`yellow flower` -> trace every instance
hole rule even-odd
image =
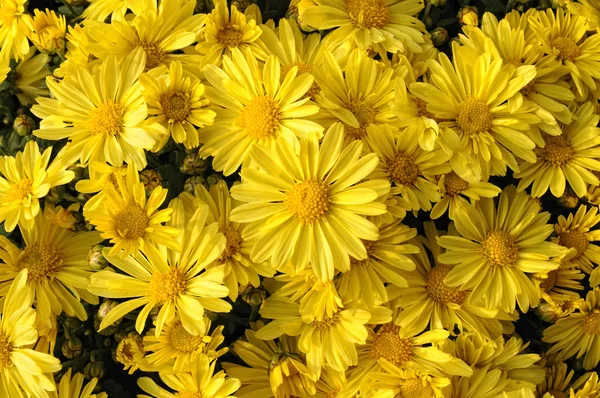
[[[130,1],[126,0],[89,0],[89,5],[84,10],[81,16],[87,21],[94,21],[103,22],[110,16],[112,21],[122,21],[127,11],[131,9],[136,15],[143,11],[145,7],[145,3],[143,2]]]
[[[282,138],[297,152],[300,147],[298,139],[308,137],[309,133],[315,132],[321,135],[323,128],[318,123],[304,119],[317,113],[319,108],[307,98],[303,98],[312,85],[314,78],[309,73],[299,74],[299,68],[295,67],[288,71],[281,82],[281,64],[275,56],[270,56],[261,71],[255,59],[245,57],[239,49],[233,49],[231,58],[225,55],[222,68],[210,64],[204,69],[205,77],[212,86],[206,88],[206,96],[214,106],[212,108],[217,114],[214,125],[202,129],[200,133],[200,141],[204,144],[200,150],[201,157],[214,156],[212,166],[217,171],[222,171],[226,175],[233,174],[248,157],[252,148],[257,146],[272,147],[277,139]]]
[[[116,361],[124,365],[124,370],[128,370],[128,373],[131,374],[141,367],[145,366],[145,349],[142,336],[134,332],[132,332],[120,341],[115,352],[115,357]]]
[[[8,290],[3,302],[3,308],[0,323],[0,382],[0,396],[15,398],[24,398],[32,396],[43,398],[50,398],[49,391],[54,391],[56,387],[54,381],[47,375],[61,370],[60,361],[51,355],[35,351],[31,348],[36,342],[38,338],[38,333],[34,326],[36,316],[35,311],[32,307],[34,296],[32,289],[27,284],[28,271],[22,270],[15,277]]]
[[[143,391],[152,395],[137,395],[141,398],[149,398],[153,397],[162,398],[172,398],[176,397],[183,398],[191,397],[214,398],[224,398],[228,397],[235,398],[232,394],[239,389],[241,384],[238,379],[227,377],[224,371],[214,372],[216,361],[209,363],[207,356],[201,356],[196,362],[190,373],[178,374],[168,374],[160,373],[160,378],[170,389],[176,392],[172,393],[159,386],[151,379],[147,377],[138,378],[138,384]]]
[[[547,223],[550,217],[549,213],[541,212],[541,205],[523,192],[517,193],[514,186],[508,186],[501,194],[496,207],[492,199],[484,198],[473,205],[463,206],[456,211],[455,225],[460,236],[443,236],[438,239],[439,245],[448,251],[438,256],[438,262],[454,266],[444,278],[444,283],[449,286],[472,290],[470,301],[476,303],[483,299],[484,306],[491,310],[500,309],[508,313],[513,313],[517,302],[522,312],[539,304],[538,294],[528,274],[545,274],[559,267],[559,260],[566,254],[567,249],[556,244],[544,241],[552,234],[553,226]]]
[[[57,386],[56,392],[50,392],[50,398],[108,398],[107,394],[103,392],[94,394],[93,392],[95,389],[98,382],[98,378],[92,378],[84,387],[84,375],[80,373],[76,373],[72,378],[72,368],[69,368],[67,372],[62,376],[60,382]]]
[[[15,84],[17,98],[22,105],[30,105],[36,102],[36,97],[44,96],[45,97],[49,96],[49,92],[45,84],[44,79],[51,73],[48,64],[50,60],[49,56],[45,54],[40,54],[33,56],[37,50],[32,47],[29,53],[24,56],[15,69],[17,77]]]
[[[82,320],[87,319],[87,314],[79,298],[93,304],[98,304],[98,298],[87,291],[89,280],[92,270],[87,263],[87,256],[90,249],[103,240],[97,232],[82,232],[74,233],[50,222],[48,210],[39,214],[33,219],[33,229],[20,229],[26,247],[22,250],[4,237],[0,237],[0,250],[2,260],[0,264],[1,284],[1,293],[5,293],[10,283],[23,268],[28,269],[28,277],[27,284],[32,287],[33,294],[36,299],[36,307],[39,321],[50,327],[52,318],[64,312],[69,316],[76,316]]]
[[[359,140],[343,148],[343,127],[339,123],[330,127],[320,146],[314,133],[301,142],[300,154],[296,155],[286,141],[280,141],[271,151],[255,145],[252,160],[261,169],[245,168],[240,172],[243,183],[233,187],[231,193],[233,198],[245,203],[233,210],[230,217],[233,222],[248,223],[258,238],[250,255],[255,262],[270,260],[274,267],[284,266],[289,262],[299,270],[311,265],[318,279],[324,281],[332,280],[335,268],[345,272],[350,266],[350,256],[361,261],[368,256],[362,240],[376,240],[379,235],[377,227],[363,216],[384,214],[385,205],[375,200],[388,191],[389,183],[384,180],[370,180],[362,182],[375,168],[379,161],[375,153],[360,157],[364,147]]]
[[[120,175],[122,178],[126,178],[128,166],[113,167],[103,162],[91,161],[88,168],[90,178],[86,180],[79,180],[75,186],[77,191],[87,194],[97,193],[85,203],[83,209],[84,211],[92,210],[102,205],[104,198],[104,190],[111,186],[116,189],[118,188],[116,177],[116,175]]]
[[[566,317],[572,313],[579,308],[584,301],[581,297],[577,297],[579,298],[564,301],[559,303],[541,302],[539,307],[536,310],[536,312],[541,319],[546,322],[553,323],[562,318]]]
[[[545,368],[546,376],[544,380],[537,385],[537,392],[540,397],[544,396],[544,394],[548,393],[552,394],[554,398],[563,396],[566,398],[569,391],[569,386],[575,373],[572,369],[569,373],[568,365],[563,362],[559,362]]]
[[[37,47],[40,52],[53,54],[51,53],[62,52],[65,46],[66,26],[66,19],[64,15],[57,15],[54,11],[46,9],[44,13],[35,8],[33,19],[29,15],[28,23],[30,24],[31,32],[29,38],[33,44]]]
[[[184,327],[191,334],[199,334],[205,326],[196,320],[203,316],[204,308],[214,312],[229,312],[232,306],[220,298],[228,295],[228,289],[222,285],[224,274],[224,267],[215,267],[205,271],[205,267],[220,256],[226,244],[226,238],[218,232],[217,223],[206,224],[209,213],[208,206],[200,207],[191,218],[185,216],[185,212],[179,199],[173,199],[170,204],[173,214],[169,226],[180,229],[181,233],[177,240],[181,243],[181,252],[162,246],[146,245],[143,252],[138,252],[135,257],[129,256],[125,258],[110,255],[109,250],[105,249],[104,255],[109,262],[124,273],[117,273],[106,270],[98,272],[92,276],[89,291],[107,298],[125,298],[129,299],[114,307],[101,321],[100,331],[137,308],[143,307],[136,319],[136,330],[142,334],[151,309],[160,307],[155,326],[155,336],[159,336],[166,322],[172,319],[177,311]]]
[[[600,27],[600,1],[596,0],[578,0],[577,2],[573,1],[569,1],[567,5],[569,10],[576,15],[582,16],[586,18],[589,26],[589,28],[598,30]]]
[[[0,4],[0,40],[2,51],[9,58],[14,58],[17,62],[29,52],[29,42],[26,36],[30,29],[27,25],[27,0],[3,0]]]
[[[578,290],[583,290],[584,288],[581,281],[585,276],[582,272],[577,269],[569,268],[563,261],[560,267],[547,273],[543,278],[534,277],[533,281],[539,292],[539,297],[547,302],[555,304],[560,304],[566,301],[579,298]]]
[[[71,229],[78,221],[73,214],[79,211],[80,206],[77,202],[72,204],[66,209],[60,206],[55,207],[49,203],[45,203],[44,208],[44,216],[53,224],[66,229]]]
[[[462,26],[475,27],[479,25],[479,20],[478,9],[473,6],[464,6],[458,11],[457,18]]]
[[[558,222],[555,226],[555,234],[558,236],[552,241],[573,250],[563,259],[562,265],[569,268],[576,267],[588,274],[593,273],[590,277],[590,283],[595,286],[595,280],[600,275],[595,269],[595,265],[600,263],[600,247],[592,242],[600,240],[600,231],[592,230],[600,221],[600,216],[598,213],[598,207],[592,205],[588,212],[586,206],[581,205],[575,214],[570,213],[566,219],[562,214],[558,218]]]
[[[109,239],[114,246],[109,251],[110,256],[119,255],[124,257],[130,254],[134,254],[139,250],[143,250],[146,246],[160,244],[177,251],[181,248],[175,237],[180,233],[178,229],[162,225],[171,219],[172,208],[158,210],[166,198],[168,190],[160,186],[156,187],[147,199],[143,183],[139,179],[139,175],[135,168],[130,165],[127,170],[127,175],[114,174],[115,183],[107,186],[102,192],[103,196],[102,203],[96,208],[84,210],[84,217],[99,231],[104,239]]]
[[[47,195],[49,190],[54,187],[68,183],[74,178],[74,172],[66,170],[68,165],[64,162],[62,150],[50,164],[52,148],[47,148],[41,155],[36,141],[30,141],[26,144],[23,152],[18,152],[15,157],[5,156],[0,159],[0,173],[4,176],[0,178],[0,222],[4,222],[5,231],[12,232],[18,223],[23,230],[33,228],[33,221],[40,210],[39,200]]]
[[[600,381],[597,372],[587,372],[574,382],[570,391],[570,398],[581,398],[598,397],[600,394]]]
[[[57,78],[72,79],[77,79],[77,70],[80,68],[86,68],[91,64],[102,62],[92,57],[89,51],[90,38],[88,34],[89,28],[78,24],[72,26],[68,26],[68,32],[66,36],[67,41],[65,59],[53,73]],[[88,10],[91,6],[85,9]]]
[[[142,96],[141,85],[136,81],[144,68],[146,58],[143,50],[138,49],[129,54],[121,66],[118,66],[116,58],[110,55],[100,67],[93,69],[91,73],[86,68],[79,68],[75,79],[63,80],[59,83],[49,78],[47,84],[55,98],[38,98],[38,104],[32,107],[32,112],[41,119],[40,128],[33,133],[42,139],[55,140],[70,138],[65,151],[65,156],[78,158],[85,167],[90,160],[107,161],[114,166],[120,166],[125,162],[133,164],[140,170],[147,164],[144,149],[152,149],[162,130],[155,130],[156,126],[144,122],[147,116],[147,107]]]
[[[400,397],[445,398],[442,389],[450,384],[449,378],[438,376],[426,371],[414,370],[404,370],[383,359],[379,363],[384,370],[381,372],[370,372],[366,385],[379,392],[373,395],[374,398],[383,398],[389,396]]]

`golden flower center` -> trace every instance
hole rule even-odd
[[[544,136],[545,147],[539,149],[541,156],[546,162],[550,163],[554,166],[559,167],[563,166],[569,162],[573,158],[575,151],[564,136]]]
[[[508,233],[502,230],[492,230],[487,235],[482,243],[483,251],[484,256],[495,266],[511,266],[515,264],[518,258],[518,248],[514,237]]]
[[[282,67],[281,72],[281,79],[282,81],[285,77],[293,67],[298,67],[297,74],[298,75],[300,75],[304,73],[312,73],[313,71],[313,64],[309,64],[299,61],[292,63]]]
[[[92,134],[100,134],[105,136],[112,135],[116,135],[121,134],[123,122],[122,124],[123,112],[120,103],[116,102],[113,100],[106,100],[105,102],[91,112],[89,116],[89,129]]]
[[[465,190],[469,188],[469,183],[458,176],[454,171],[450,173],[445,175],[444,182],[444,187],[448,195],[455,195],[459,194]]]
[[[40,282],[46,279],[52,278],[62,269],[63,259],[60,252],[54,247],[46,244],[43,244],[38,246],[29,246],[22,252],[18,261],[17,268],[22,269],[27,268],[28,272],[28,280],[36,282]]]
[[[410,185],[416,180],[419,175],[419,168],[415,163],[412,156],[403,152],[397,152],[394,157],[387,161],[388,173],[390,176],[391,181],[398,185]]]
[[[427,287],[426,287],[429,297],[437,303],[443,305],[450,303],[461,305],[465,300],[468,294],[468,291],[461,291],[460,289],[447,286],[443,281],[446,276],[452,269],[452,265],[440,264],[432,268],[429,272],[427,278]]]
[[[434,114],[433,114],[427,110],[427,103],[423,100],[419,98],[413,97],[413,101],[416,106],[417,106],[418,110],[418,115],[424,117],[426,117],[432,119],[437,120]]]
[[[351,100],[343,106],[353,114],[359,123],[359,127],[357,128],[350,126],[344,123],[344,129],[347,135],[356,140],[365,137],[367,133],[367,127],[371,124],[375,123],[376,115],[376,110],[372,106],[361,100]]]
[[[236,255],[239,251],[243,240],[240,233],[234,227],[230,226],[220,230],[226,238],[226,245],[224,250],[219,260],[219,261],[223,261],[232,257]]]
[[[354,22],[357,25],[364,28],[380,28],[386,25],[390,20],[390,10],[385,5],[384,0],[346,0],[346,9],[350,17]]]
[[[483,101],[475,97],[470,97],[466,100],[458,105],[458,116],[456,117],[456,121],[461,130],[467,134],[476,134],[488,131],[492,126],[493,117],[487,104]]]
[[[339,316],[336,312],[332,317],[326,317],[328,316],[323,317],[323,319],[319,321],[315,319],[312,323],[312,326],[317,330],[326,331],[330,329],[339,323],[340,319],[339,320]]]
[[[181,122],[185,120],[189,115],[191,111],[191,102],[188,94],[176,91],[174,92],[168,92],[163,94],[160,99],[160,104],[165,115],[170,121]]]
[[[8,336],[7,336],[2,332],[0,332],[0,369],[3,369],[12,365],[11,355],[13,350],[13,344],[9,340]]]
[[[152,301],[160,304],[165,302],[174,300],[186,290],[187,282],[184,272],[183,274],[178,268],[174,268],[165,274],[156,272],[153,275],[149,283],[148,288],[147,297]]]
[[[170,342],[173,348],[178,351],[187,353],[191,353],[197,350],[202,348],[204,346],[205,336],[199,336],[195,336],[191,334],[179,323],[171,330],[170,337]],[[209,340],[211,337],[206,336]]]
[[[559,51],[558,57],[563,60],[574,61],[579,55],[580,51],[578,46],[575,41],[569,38],[561,37],[556,37],[551,43],[552,48]]]
[[[11,185],[10,189],[7,196],[7,201],[21,201],[26,198],[32,195],[32,180],[28,178],[25,178],[20,181]]]
[[[394,398],[435,398],[435,394],[432,388],[428,382],[424,380],[418,378],[414,378],[405,381],[401,386],[399,394]]]
[[[149,219],[144,209],[136,205],[130,205],[115,216],[115,229],[120,236],[125,239],[137,239],[143,236],[148,225]]]
[[[376,359],[383,358],[397,366],[401,366],[408,361],[412,359],[413,355],[413,347],[409,340],[401,338],[399,333],[400,329],[398,325],[384,325],[377,331],[374,342],[372,344],[369,354]]]
[[[254,97],[241,111],[240,122],[241,127],[245,128],[249,136],[256,139],[265,139],[275,137],[280,127],[282,116],[281,110],[278,102],[267,96]]]
[[[305,224],[320,220],[324,217],[329,208],[329,194],[326,185],[322,182],[316,179],[311,179],[302,182],[296,183],[288,193],[285,202],[289,211],[293,213],[301,222]]]
[[[151,69],[165,64],[165,53],[160,47],[157,43],[144,41],[140,43],[143,49],[146,54],[146,69]]]
[[[548,271],[547,278],[542,280],[540,284],[540,288],[544,290],[545,292],[550,293],[556,282],[558,270],[553,270],[549,272]]]
[[[596,309],[585,317],[583,321],[583,329],[586,334],[596,335],[600,335],[600,312]]]
[[[575,260],[579,258],[586,250],[588,246],[589,242],[586,234],[582,232],[574,231],[567,231],[559,235],[559,245],[569,248],[575,248],[577,253],[575,257],[570,260]]]
[[[229,22],[222,27],[218,31],[216,37],[218,43],[228,48],[232,48],[239,47],[242,43],[243,32]]]

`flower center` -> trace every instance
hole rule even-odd
[[[167,301],[172,301],[185,291],[187,283],[185,275],[178,268],[172,268],[169,273],[163,274],[158,272],[153,275],[149,283],[147,295],[151,301],[161,304]]]
[[[210,336],[195,336],[186,331],[182,324],[178,324],[171,330],[170,337],[170,343],[174,349],[181,352],[190,353],[203,348],[206,338],[210,339]]]
[[[359,128],[352,127],[344,123],[344,129],[347,135],[356,140],[364,137],[367,133],[367,127],[375,122],[376,112],[374,108],[363,101],[359,100],[351,100],[343,106],[347,109],[355,116],[359,124]]]
[[[185,120],[189,116],[191,109],[191,102],[188,94],[180,92],[169,92],[161,95],[160,103],[164,113],[170,121],[180,122]]]
[[[563,392],[559,390],[554,389],[552,390],[547,391],[547,393],[552,394],[550,395],[554,398],[568,398],[568,396]]]
[[[311,179],[298,183],[296,183],[288,193],[285,202],[289,211],[295,214],[300,221],[305,224],[317,221],[324,217],[329,207],[329,195],[325,184],[315,179]]]
[[[386,25],[390,19],[390,11],[385,5],[383,0],[346,0],[346,8],[349,15],[356,25],[365,28],[380,28]]]
[[[567,231],[559,235],[559,245],[569,248],[576,248],[577,255],[570,260],[575,260],[579,258],[584,253],[588,246],[589,242],[585,233],[580,232],[576,231]]]
[[[230,48],[234,48],[240,46],[242,42],[243,32],[230,23],[228,23],[221,27],[218,31],[216,38],[218,42],[225,47]]]
[[[559,167],[563,166],[571,160],[575,153],[575,152],[565,137],[561,136],[544,136],[545,147],[539,149],[541,156],[545,161],[550,163],[554,166]]]
[[[408,339],[401,339],[399,332],[400,328],[396,325],[384,325],[377,331],[374,342],[372,344],[369,354],[376,359],[383,358],[397,366],[401,366],[413,357],[413,349],[412,345]]]
[[[13,350],[13,344],[10,342],[8,337],[2,332],[0,332],[0,369],[3,369],[12,365],[11,354]]]
[[[513,236],[506,232],[501,230],[494,230],[489,232],[482,243],[483,251],[484,256],[495,266],[511,266],[515,264],[518,258],[518,248],[515,240]]]
[[[220,230],[226,238],[226,245],[223,253],[219,259],[220,262],[230,258],[236,255],[239,251],[243,240],[240,233],[235,229],[231,226]]]
[[[143,236],[148,225],[148,217],[143,209],[136,205],[130,205],[117,215],[115,221],[115,229],[120,236],[125,239],[137,239]]]
[[[280,127],[280,123],[282,116],[279,103],[268,96],[262,96],[258,97],[254,97],[250,103],[241,110],[240,121],[241,127],[245,128],[249,136],[256,139],[265,139],[275,137]]]
[[[405,381],[400,388],[400,392],[395,398],[436,398],[433,390],[427,381],[418,378],[414,378]]]
[[[434,267],[429,271],[427,279],[427,292],[430,298],[434,300],[437,303],[443,305],[450,303],[461,305],[465,300],[468,294],[468,291],[462,291],[457,288],[448,287],[443,281],[446,276],[452,269],[452,265],[440,264]]]
[[[462,131],[468,134],[475,134],[487,132],[492,126],[493,117],[486,103],[478,98],[470,97],[467,100],[458,105],[458,110],[459,112],[456,121]]]
[[[445,175],[444,183],[445,191],[446,189],[446,194],[451,196],[459,194],[465,190],[469,188],[469,183],[458,176],[454,171],[450,173]]]
[[[586,334],[596,335],[600,335],[600,313],[598,310],[594,310],[594,312],[589,313],[583,322],[583,329]]]
[[[11,188],[8,193],[7,197],[7,201],[21,201],[26,198],[32,195],[32,180],[28,178],[24,178],[24,179],[14,184],[11,184]]]
[[[89,118],[89,128],[91,133],[95,135],[97,134],[101,134],[105,136],[112,135],[118,135],[122,130],[122,119],[123,111],[119,103],[112,100],[106,100],[102,105],[91,112]]]
[[[165,64],[165,52],[160,49],[158,43],[144,41],[140,43],[143,49],[146,54],[146,69],[152,69],[159,66]]]
[[[549,272],[548,271],[547,278],[542,280],[540,284],[540,288],[542,288],[546,293],[550,293],[552,289],[555,285],[557,277],[557,270],[553,270]]]
[[[387,161],[388,173],[392,181],[397,185],[410,185],[416,180],[419,175],[419,169],[410,155],[403,152],[397,152],[394,157]]]
[[[569,38],[561,37],[556,37],[551,43],[552,48],[559,50],[558,57],[563,60],[574,61],[579,55],[580,50],[575,41]]]
[[[17,265],[19,269],[27,268],[28,272],[28,280],[36,282],[40,282],[45,279],[53,278],[54,276],[62,267],[63,260],[58,250],[52,246],[43,244],[39,246],[28,246],[21,254]]]
[[[326,331],[330,329],[334,326],[339,323],[340,319],[339,320],[339,316],[336,312],[332,317],[326,317],[328,316],[323,317],[323,319],[319,321],[315,319],[312,323],[312,326],[317,330]]]
[[[427,103],[423,100],[419,98],[413,97],[413,101],[416,106],[417,106],[418,110],[418,115],[424,117],[426,117],[432,119],[437,120],[434,114],[433,114],[427,110]]]

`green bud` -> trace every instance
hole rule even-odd
[[[74,179],[68,184],[73,188],[74,191],[75,184],[79,181],[85,178],[86,178],[86,171],[87,169],[77,164],[78,165],[72,165],[67,168],[67,170],[69,170],[73,172],[75,176],[74,175]]]
[[[71,359],[78,357],[82,354],[83,345],[80,339],[76,337],[68,339],[64,341],[61,347],[61,352],[66,358]]]
[[[26,115],[22,114],[16,117],[13,123],[13,128],[15,132],[21,136],[26,136],[30,135],[32,131],[36,128],[34,120],[30,117]]]
[[[206,181],[209,187],[212,186],[216,185],[219,181],[223,180],[223,176],[219,173],[213,173],[206,178]]]
[[[195,193],[195,189],[197,185],[203,185],[206,187],[208,187],[207,183],[205,178],[201,176],[193,176],[186,179],[184,185],[184,191],[193,194]]]
[[[104,246],[100,245],[95,245],[89,252],[87,258],[88,263],[90,267],[95,271],[99,271],[105,268],[109,263],[105,258],[102,253]]]
[[[570,192],[567,191],[559,198],[559,202],[562,207],[569,209],[573,209],[577,207],[578,207],[580,199],[574,194]]]
[[[192,175],[201,175],[208,169],[209,165],[209,161],[200,157],[197,152],[193,152],[186,155],[180,168],[180,171],[185,174]]]
[[[71,332],[76,331],[81,328],[83,324],[82,321],[77,318],[73,317],[66,317],[63,323],[64,327],[71,331]]]
[[[128,327],[118,327],[113,336],[113,337],[117,343],[118,343],[126,337],[127,337],[130,332]]]
[[[51,204],[55,205],[64,199],[65,193],[65,187],[66,186],[62,185],[60,186],[54,187],[49,190],[48,194],[44,197],[45,201]]]
[[[156,187],[162,186],[162,177],[158,171],[151,169],[145,169],[140,174],[140,181],[144,184],[145,192],[148,197]]]
[[[111,348],[113,344],[113,340],[109,338],[107,338],[103,340],[103,347],[106,348]]]
[[[94,317],[94,327],[98,334],[105,336],[109,336],[113,335],[116,331],[118,327],[116,324],[111,325],[107,327],[100,331],[99,328],[100,328],[101,320],[98,316],[97,313]]]
[[[84,371],[84,376],[88,379],[92,379],[94,378],[101,379],[105,376],[105,371],[103,363],[99,361],[91,361],[85,366]]]
[[[445,44],[448,40],[449,36],[448,32],[445,28],[441,27],[438,27],[431,31],[431,39],[433,43],[436,47],[439,47]]]
[[[256,307],[260,306],[266,297],[266,290],[261,287],[255,289],[252,285],[248,285],[244,290],[241,295],[242,299],[243,300],[250,305]]]
[[[236,6],[237,10],[243,13],[246,9],[246,8],[252,4],[254,3],[248,0],[232,0],[231,3],[232,6]]]
[[[447,0],[428,0],[428,4],[429,3],[433,6],[438,7],[442,7],[446,5],[447,4]]]

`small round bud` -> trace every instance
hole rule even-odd
[[[48,191],[48,193],[44,198],[46,202],[55,205],[64,199],[65,193],[65,187],[64,185],[60,185],[52,188]]]
[[[223,180],[223,176],[221,174],[217,173],[213,173],[206,178],[206,181],[209,187],[212,186],[213,186],[220,182],[219,181]]]
[[[446,5],[447,4],[447,0],[428,0],[428,4],[429,3],[433,6],[438,7],[442,7]]]
[[[243,291],[241,296],[244,301],[250,305],[256,307],[260,306],[266,297],[266,290],[261,287],[255,289],[252,285],[248,285]]]
[[[461,25],[472,26],[476,27],[479,23],[479,17],[477,8],[473,6],[465,6],[460,9],[458,13],[457,17]]]
[[[144,184],[145,192],[148,197],[156,187],[162,186],[162,177],[158,171],[151,169],[147,169],[140,172],[140,181]]]
[[[76,337],[66,339],[63,343],[61,347],[61,352],[66,358],[71,359],[78,357],[82,354],[83,345],[80,339]]]
[[[105,258],[102,253],[104,246],[100,245],[96,245],[89,251],[87,259],[89,266],[95,271],[99,271],[105,268],[109,263]]]
[[[21,136],[26,136],[30,135],[35,128],[36,128],[34,120],[30,117],[24,114],[21,114],[16,117],[13,123],[13,128],[16,133]]]
[[[208,159],[203,159],[199,156],[197,152],[193,152],[186,155],[180,168],[180,171],[185,174],[192,175],[201,175],[208,169],[209,163]]]
[[[204,177],[200,176],[193,176],[186,179],[184,185],[184,191],[189,193],[194,194],[196,186],[200,185],[204,185],[206,187],[208,186]]]
[[[134,372],[139,367],[140,363],[145,357],[145,350],[142,336],[134,332],[120,341],[115,352],[115,358],[119,363],[123,364],[125,370],[129,369],[130,374]]]
[[[82,321],[77,318],[73,317],[66,317],[66,318],[63,323],[64,327],[68,329],[70,331],[75,331],[81,328],[83,324]]]
[[[449,37],[448,31],[444,28],[442,27],[438,27],[431,31],[431,39],[433,43],[436,47],[438,47],[442,46],[448,41]]]
[[[243,13],[246,9],[248,7],[252,4],[254,3],[248,0],[232,0],[231,3],[232,6],[236,6],[237,10]]]
[[[101,379],[105,376],[105,371],[103,363],[99,361],[91,361],[85,366],[84,371],[84,375],[86,379],[92,379],[94,378]]]
[[[100,321],[101,321],[119,304],[115,301],[111,300],[106,300],[101,303],[101,304],[96,314]],[[118,325],[121,321],[121,319],[116,320],[113,325]]]
[[[423,22],[428,30],[429,29],[432,27],[433,23],[433,18],[432,20],[431,16],[426,16]]]
[[[577,207],[578,207],[580,200],[576,195],[569,192],[565,192],[559,199],[559,202],[562,207],[569,209],[573,209]]]

